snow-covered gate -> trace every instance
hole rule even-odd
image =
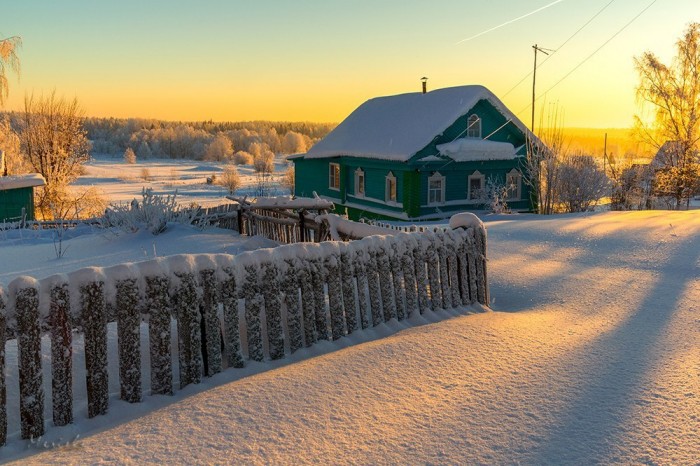
[[[107,413],[109,405],[108,323],[116,322],[118,338],[118,375],[121,399],[131,402],[142,402],[144,394],[167,394],[228,368],[244,367],[246,360],[278,359],[322,340],[336,340],[393,319],[402,320],[416,314],[488,301],[485,228],[476,218],[453,222],[458,228],[444,231],[373,236],[349,242],[300,243],[232,255],[181,255],[105,268],[86,268],[67,275],[56,275],[40,281],[25,276],[12,281],[7,290],[0,291],[0,446],[6,443],[8,410],[20,411],[21,437],[25,439],[41,437],[48,423],[44,420],[45,389],[51,391],[52,425],[61,426],[74,422],[74,389],[80,381],[73,380],[73,338],[84,340],[84,352],[88,418]],[[5,343],[8,337],[18,339],[19,391],[18,406],[7,406],[6,388]],[[51,382],[42,379],[41,334],[50,337],[50,342]],[[146,368],[141,359],[141,345],[147,345],[150,363]],[[150,372],[150,386],[141,386],[143,370]],[[331,234],[344,227],[337,221],[330,224]],[[139,337],[144,325],[149,338]],[[365,225],[355,234],[369,233]],[[76,327],[82,329],[82,335],[71,330]],[[179,363],[173,368],[172,357]]]

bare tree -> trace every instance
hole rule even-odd
[[[665,65],[650,51],[634,59],[640,80],[637,95],[643,110],[650,108],[654,116],[654,121],[650,123],[646,122],[639,116],[635,116],[635,127],[641,139],[659,150],[666,146],[665,152],[660,154],[655,183],[657,194],[672,199],[672,207],[677,209],[688,203],[693,191],[698,189],[700,174],[700,23],[691,23],[683,36],[676,42],[676,55],[670,65]]]
[[[565,139],[562,124],[562,118],[557,105],[553,111],[547,112],[547,126],[543,126],[541,121],[539,138],[530,138],[528,142],[528,151],[525,169],[526,174],[525,181],[529,186],[534,197],[533,202],[539,214],[551,214],[555,212],[555,189],[558,175],[559,161],[568,153],[568,145]]]
[[[25,107],[19,118],[21,150],[34,171],[40,173],[47,182],[39,198],[38,207],[42,215],[47,218],[52,216],[52,211],[64,211],[63,207],[55,205],[59,203],[64,203],[67,198],[67,188],[82,172],[82,164],[89,159],[89,142],[81,123],[82,115],[77,100],[69,101],[57,97],[54,92],[47,97],[41,97],[36,99],[32,96],[25,98]]]
[[[19,138],[11,126],[9,117],[6,115],[0,118],[0,151],[4,151],[4,167],[0,167],[0,176],[21,174],[29,172],[30,168],[21,154]]]
[[[294,195],[295,185],[295,174],[294,165],[290,163],[282,176],[281,183],[282,187],[283,187],[289,191],[290,195]]]
[[[16,51],[21,45],[21,38],[18,36],[13,36],[4,39],[0,39],[0,107],[4,104],[5,99],[8,95],[9,88],[6,73],[7,68],[11,69],[19,74],[20,68],[20,62],[18,56],[16,55]]]
[[[269,179],[274,169],[274,153],[265,146],[259,155],[255,156],[253,163],[253,167],[257,177],[258,186],[257,195],[260,196],[266,196],[269,192]]]

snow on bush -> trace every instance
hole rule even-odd
[[[126,232],[135,232],[145,228],[153,234],[157,235],[165,231],[169,222],[191,224],[196,213],[191,209],[183,209],[179,207],[176,200],[177,194],[164,196],[153,193],[152,188],[143,188],[142,193],[142,199],[140,203],[135,199],[128,205],[123,204],[111,206],[105,213],[105,219],[108,226],[115,226]]]

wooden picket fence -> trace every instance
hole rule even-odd
[[[241,368],[249,361],[275,360],[322,340],[332,340],[393,320],[404,320],[412,315],[489,301],[486,260],[486,233],[482,226],[435,232],[397,233],[391,236],[373,236],[355,241],[289,245],[232,255],[181,255],[107,268],[90,268],[37,281],[30,277],[16,278],[6,290],[0,287],[0,445],[6,444],[8,410],[20,410],[21,439],[40,438],[49,422],[44,417],[45,382],[42,378],[41,333],[50,336],[52,424],[59,427],[74,421],[74,388],[80,381],[72,380],[74,357],[71,351],[76,326],[83,331],[88,418],[106,414],[109,408],[107,323],[117,324],[120,398],[131,403],[142,402],[145,395],[172,395],[175,391],[228,368]],[[7,406],[5,344],[9,334],[18,339],[19,406]],[[150,361],[150,386],[142,386],[142,372],[140,327],[147,326]],[[176,348],[171,345],[171,320],[176,321]],[[179,381],[175,376],[171,357],[176,354],[179,362]]]

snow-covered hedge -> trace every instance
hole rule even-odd
[[[117,322],[119,347],[118,352],[121,398],[129,402],[141,402],[143,393],[168,394],[191,383],[197,383],[227,367],[243,367],[247,360],[261,361],[278,359],[322,340],[337,340],[359,330],[435,310],[488,302],[485,259],[486,237],[483,225],[463,218],[454,230],[374,236],[351,242],[300,243],[232,255],[181,255],[105,268],[85,268],[67,275],[57,275],[38,281],[30,277],[18,277],[5,291],[0,286],[0,343],[4,343],[6,334],[17,335],[19,349],[22,438],[38,437],[44,433],[44,395],[41,380],[41,334],[49,334],[51,342],[53,424],[62,426],[73,421],[72,390],[71,368],[72,328],[81,327],[84,335],[89,418],[108,412],[107,322]],[[151,387],[141,387],[142,355],[140,327],[148,324]],[[7,407],[0,402],[0,444],[6,440]],[[5,387],[4,354],[0,353],[0,401]],[[175,378],[170,355],[177,350],[180,379]],[[177,349],[171,346],[171,327],[177,331]]]

